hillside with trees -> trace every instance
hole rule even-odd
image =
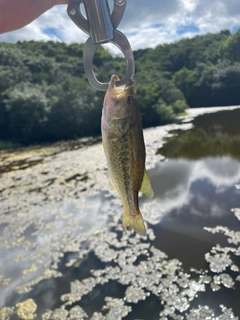
[[[96,91],[89,85],[84,73],[82,57],[83,45],[74,43],[69,45],[57,42],[40,42],[30,41],[13,44],[5,43],[0,43],[0,140],[10,140],[25,144],[48,142],[79,137],[100,135],[100,124],[102,105],[104,93]],[[184,39],[172,44],[159,45],[154,49],[147,49],[135,51],[136,72],[134,80],[144,127],[155,126],[171,122],[188,107],[199,107],[236,105],[240,104],[240,92],[239,88],[240,78],[240,29],[235,35],[226,30],[216,34],[208,34],[190,39]],[[95,54],[94,63],[95,73],[98,79],[105,82],[109,81],[112,74],[123,76],[125,72],[125,60],[119,57],[114,58],[101,47]]]

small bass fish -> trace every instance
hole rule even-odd
[[[148,175],[145,168],[145,148],[140,113],[132,80],[126,85],[117,87],[116,82],[120,80],[115,74],[111,78],[104,100],[101,125],[103,145],[107,160],[109,176],[110,189],[115,189],[120,196],[123,204],[122,226],[124,231],[128,227],[133,229],[138,233],[142,235],[146,235],[146,230],[138,204],[138,192],[140,191],[150,198],[154,195]]]

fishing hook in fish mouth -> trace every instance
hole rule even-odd
[[[77,26],[91,37],[86,42],[83,51],[83,57],[84,69],[89,82],[95,89],[102,91],[106,91],[108,87],[108,83],[99,82],[96,78],[93,69],[93,59],[95,53],[101,44],[107,43],[111,43],[117,46],[123,54],[127,65],[127,70],[125,75],[121,80],[116,82],[117,86],[125,85],[133,78],[135,70],[134,59],[133,53],[130,45],[125,35],[116,29],[121,21],[126,5],[127,0],[114,0],[114,5],[112,13],[110,14],[109,6],[107,0],[69,0],[67,11],[68,15]],[[80,3],[83,3],[86,13],[87,19],[85,19],[80,10]]]

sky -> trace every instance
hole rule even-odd
[[[118,28],[121,31],[127,36],[133,50],[141,49],[149,47],[153,48],[160,44],[173,42],[182,38],[191,37],[199,34],[214,33],[218,32],[224,29],[228,29],[233,33],[237,31],[240,26],[240,0],[128,0],[124,16]],[[29,25],[19,30],[0,35],[0,42],[14,42],[26,40],[46,40],[62,41],[66,43],[70,43],[74,42],[81,43],[86,41],[87,37],[71,20],[68,16],[66,11],[67,5],[59,5],[50,10]],[[112,46],[108,49],[114,53],[115,47]],[[110,8],[114,0],[109,0]]]

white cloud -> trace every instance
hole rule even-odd
[[[198,0],[182,0],[182,4],[183,8],[189,12],[193,12],[195,10],[198,3]]]
[[[240,2],[233,0],[168,0],[148,0],[147,2],[142,0],[128,0],[126,10],[123,19],[120,24],[119,29],[127,35],[133,49],[135,50],[140,48],[153,47],[159,44],[167,43],[175,41],[183,37],[190,37],[196,34],[203,34],[209,32],[217,32],[223,29],[230,29],[234,26],[239,25],[240,17]],[[67,5],[60,5],[50,10],[29,25],[19,30],[0,35],[0,41],[13,42],[20,40],[56,40],[63,41],[67,43],[76,42],[85,42],[87,36],[71,21],[66,12]],[[185,30],[186,26],[194,26],[194,29]],[[57,32],[47,32],[47,30],[55,31]],[[183,32],[179,32],[179,30],[184,30]]]

